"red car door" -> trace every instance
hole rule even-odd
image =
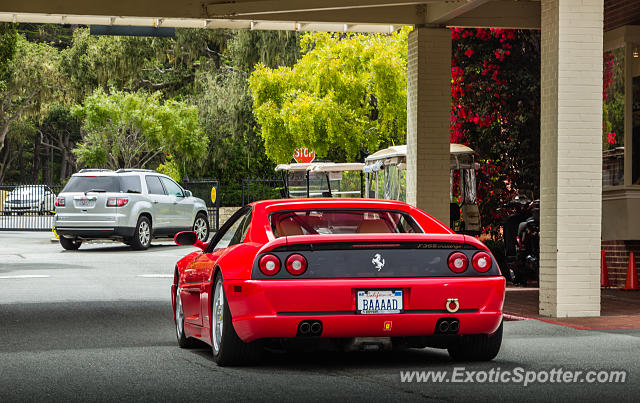
[[[251,211],[249,208],[237,216],[231,218],[223,227],[219,238],[215,237],[211,242],[217,242],[211,254],[204,254],[198,258],[196,264],[198,268],[198,277],[202,283],[200,291],[200,308],[203,326],[208,327],[210,322],[210,295],[213,281],[213,270],[218,259],[226,252],[229,247],[243,242],[247,232],[251,217]]]
[[[201,285],[199,283],[196,264],[198,259],[202,258],[203,254],[184,270],[184,279],[180,289],[180,295],[182,302],[184,318],[185,322],[197,325],[202,327],[202,320],[200,316],[200,299]]]

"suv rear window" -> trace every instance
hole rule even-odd
[[[312,210],[279,212],[271,214],[270,218],[272,229],[276,237],[300,235],[331,234],[376,233],[422,233],[422,230],[408,214],[396,211],[382,210]]]
[[[72,176],[62,192],[90,192],[88,191],[107,192],[140,193],[142,189],[141,188],[140,178],[137,176],[124,176],[120,177],[113,175],[115,176]]]

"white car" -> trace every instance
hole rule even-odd
[[[56,195],[47,185],[21,185],[13,189],[8,195],[3,204],[3,211],[5,215],[17,214],[21,215],[27,212],[35,212],[41,214],[51,213],[55,208],[55,201]]]

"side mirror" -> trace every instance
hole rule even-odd
[[[192,192],[188,190],[185,190],[185,197],[192,197]]]
[[[185,231],[177,233],[174,237],[174,241],[177,245],[186,246],[194,246],[202,250],[206,249],[206,244],[199,240],[196,233],[192,231]]]

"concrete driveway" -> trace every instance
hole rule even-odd
[[[583,401],[636,401],[640,388],[640,330],[597,331],[576,329],[532,320],[505,322],[503,348],[496,359],[489,363],[453,363],[444,350],[410,350],[399,352],[366,352],[344,353],[320,352],[271,352],[259,366],[239,368],[217,368],[206,346],[188,351],[178,348],[174,334],[169,289],[175,261],[193,249],[158,242],[147,251],[136,252],[121,244],[83,244],[79,251],[65,251],[57,244],[50,242],[51,233],[0,232],[0,401],[191,401],[300,400],[323,401],[341,399],[351,401],[484,401],[493,400],[544,401],[548,400]],[[628,370],[626,383],[534,383],[524,388],[523,383],[479,382],[479,372],[532,371],[549,370],[560,367],[565,371]],[[401,371],[464,371],[472,377],[462,382],[401,382]]]

